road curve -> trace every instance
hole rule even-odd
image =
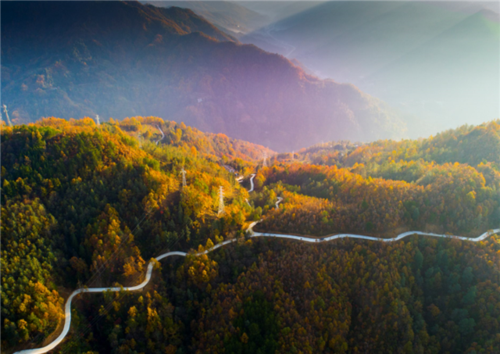
[[[350,238],[384,242],[395,242],[412,235],[418,235],[458,239],[473,242],[483,241],[488,237],[494,234],[500,233],[500,229],[496,229],[488,231],[476,238],[471,238],[460,236],[456,236],[415,231],[410,231],[399,234],[396,238],[385,239],[355,234],[340,234],[322,238],[313,238],[304,236],[254,232],[253,227],[262,220],[250,223],[247,230],[250,234],[250,237],[269,237],[289,239],[312,243],[327,242],[343,238]],[[152,260],[148,265],[146,276],[143,282],[138,285],[131,287],[85,288],[81,288],[74,291],[68,299],[65,305],[65,324],[62,333],[51,343],[43,348],[24,350],[14,353],[33,354],[38,354],[45,353],[55,348],[65,337],[69,331],[71,322],[71,304],[74,297],[81,293],[96,293],[108,291],[118,292],[122,290],[132,291],[136,291],[145,287],[151,279],[154,264]],[[238,240],[236,239],[228,240],[216,245],[212,248],[195,254],[197,256],[209,253],[219,248]],[[187,252],[172,251],[156,257],[157,262],[171,256],[186,256]]]
[[[252,174],[250,179],[251,187],[248,191],[249,193],[254,191],[254,184],[253,179],[255,178],[256,174]]]
[[[247,230],[251,237],[269,237],[289,239],[312,243],[326,242],[343,238],[350,238],[384,242],[395,242],[412,235],[419,235],[436,237],[451,238],[474,242],[482,241],[494,234],[500,233],[500,229],[489,230],[476,238],[471,238],[460,236],[456,236],[415,231],[410,231],[399,234],[396,238],[385,239],[369,236],[353,234],[341,234],[320,238],[315,238],[303,236],[268,233],[262,233],[253,231],[253,227],[262,220],[251,222]],[[61,343],[69,331],[71,323],[71,305],[73,298],[81,293],[98,293],[108,291],[117,292],[123,290],[132,291],[136,291],[145,287],[150,282],[154,264],[153,260],[149,262],[144,281],[138,285],[129,287],[85,288],[81,288],[74,291],[67,300],[65,306],[65,324],[62,332],[55,340],[45,347],[18,351],[13,354],[40,354],[45,353],[53,349]],[[238,240],[233,239],[222,242],[216,245],[212,248],[201,252],[195,253],[196,256],[209,253],[219,248]],[[165,253],[156,257],[157,262],[171,256],[186,256],[187,252],[174,251]],[[254,188],[253,179],[256,174],[252,174],[250,181],[251,185],[250,193]],[[281,199],[276,204],[277,207]]]
[[[398,241],[406,237],[413,235],[418,235],[436,237],[459,239],[460,240],[475,242],[483,241],[491,235],[500,233],[500,229],[490,230],[475,238],[471,238],[460,236],[430,233],[418,231],[410,231],[399,234],[396,238],[380,238],[355,234],[339,234],[321,238],[315,238],[307,236],[302,236],[282,234],[256,232],[252,230],[253,226],[258,222],[254,222],[248,230],[251,234],[251,237],[271,237],[289,239],[312,243],[327,242],[332,241],[337,239],[348,238],[376,241],[385,243]]]
[[[157,126],[157,127],[160,131],[162,135],[162,138],[157,141],[156,140],[156,144],[157,146],[159,142],[165,138],[164,132],[162,130],[160,126]]]
[[[277,201],[275,205],[276,205],[276,209],[279,209],[279,203],[284,199],[281,197],[277,197]]]
[[[122,290],[135,291],[142,289],[149,283],[153,269],[154,264],[153,262],[149,262],[145,278],[143,282],[138,285],[131,287],[117,287],[95,288],[81,288],[74,291],[67,300],[65,306],[65,322],[63,330],[57,338],[47,346],[41,348],[18,351],[14,354],[21,353],[29,354],[41,353],[45,353],[53,349],[60,344],[69,331],[71,323],[71,305],[73,298],[81,293],[99,293],[108,291],[118,292]],[[173,251],[163,254],[156,258],[158,261],[168,257],[177,255],[180,256],[184,256],[188,255],[184,252]]]

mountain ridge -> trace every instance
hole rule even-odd
[[[468,2],[386,2],[380,1],[356,2],[327,2],[276,22],[264,28],[239,38],[242,43],[254,43],[271,52],[277,52],[298,60],[319,77],[330,77],[342,82],[350,82],[402,111],[418,116],[425,130],[411,137],[423,136],[469,122],[476,124],[498,118],[499,89],[498,72],[500,32],[496,13],[487,4]]]
[[[4,6],[2,26],[2,97],[10,109],[12,120],[19,122],[36,120],[43,116],[75,117],[99,115],[103,117],[124,118],[132,115],[157,116],[191,125],[208,132],[221,133],[267,146],[275,150],[293,150],[324,140],[347,138],[354,140],[403,137],[406,127],[399,114],[383,102],[347,85],[312,77],[280,55],[268,53],[252,45],[244,45],[225,35],[192,11],[177,8],[163,9],[137,3],[86,3],[23,3]],[[104,20],[109,15],[92,13],[103,8],[109,13],[125,13],[120,19]],[[34,9],[42,9],[39,16],[30,22]],[[176,19],[174,27],[165,13]],[[87,15],[78,17],[80,6]],[[62,12],[68,15],[54,23]],[[46,36],[56,30],[58,36]],[[18,32],[21,23],[28,24]],[[91,13],[93,20],[85,20]],[[37,41],[41,35],[44,41]]]

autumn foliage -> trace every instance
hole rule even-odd
[[[75,298],[72,309],[72,330],[57,352],[166,353],[500,353],[500,272],[500,239],[497,234],[477,243],[451,238],[411,237],[392,243],[342,239],[321,245],[265,238],[250,238],[246,230],[250,222],[262,219],[255,230],[316,236],[347,232],[390,238],[409,229],[474,236],[500,226],[500,176],[495,141],[496,121],[476,128],[466,127],[419,142],[380,142],[358,146],[346,142],[334,145],[334,150],[319,146],[295,154],[293,158],[270,159],[269,168],[257,163],[264,148],[218,135],[205,134],[186,126],[154,117],[135,117],[119,122],[111,120],[98,126],[90,119],[68,121],[49,117],[33,125],[2,128],[2,178],[1,183],[2,229],[2,350],[38,346],[62,324],[64,300],[73,289],[84,286],[129,286],[143,282],[148,260],[154,263],[152,279],[142,292],[106,292],[101,295],[85,293]],[[153,257],[172,250],[187,252],[187,257],[173,256],[158,263]],[[219,186],[224,187],[224,213],[218,216]],[[488,149],[472,149],[484,135],[490,137]],[[248,173],[256,172],[254,192],[248,193]],[[207,254],[202,253],[227,240],[236,241]],[[467,144],[472,154],[453,153]],[[182,170],[186,171],[186,186],[182,186]],[[235,178],[235,172],[244,175],[240,184]],[[276,209],[278,197],[284,198]]]

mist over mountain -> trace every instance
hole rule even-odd
[[[148,3],[158,7],[166,7],[164,8],[175,7],[186,8],[192,10],[197,14],[203,17],[227,33],[235,36],[239,36],[258,29],[272,22],[274,17],[251,10],[251,9],[232,1],[145,1]]]
[[[249,9],[256,12],[267,16],[275,21],[286,18],[314,7],[319,5],[326,1],[289,1],[285,0],[281,1],[255,1],[235,0],[234,2]]]
[[[499,117],[500,84],[499,79],[500,45],[500,30],[498,10],[498,2],[434,2],[412,1],[408,2],[386,1],[334,1],[323,3],[278,21],[238,39],[245,43],[253,43],[268,51],[282,54],[290,59],[296,58],[319,77],[328,77],[340,82],[348,82],[402,110],[426,120],[428,127],[427,133],[465,123],[478,123]]]
[[[353,86],[310,76],[282,56],[268,53],[252,45],[242,45],[190,10],[175,8],[159,8],[134,2],[7,2],[2,4],[2,101],[8,105],[11,117],[16,123],[34,121],[43,116],[56,116],[65,118],[100,115],[104,119],[111,117],[118,119],[135,115],[154,116],[188,124],[207,132],[223,133],[232,137],[258,143],[278,151],[296,149],[322,141],[341,139],[364,140],[402,137],[405,133],[405,125],[398,114],[383,102],[365,94]]]
[[[317,66],[330,63],[339,79],[361,82],[412,113],[420,103],[438,102],[442,110],[428,106],[436,123],[443,123],[453,112],[455,119],[479,120],[490,110],[494,88],[498,14],[493,7],[467,3],[342,3],[238,1],[162,3],[160,8],[140,1],[5,1],[1,3],[1,94],[5,120],[0,120],[0,225],[1,305],[0,352],[6,354],[68,353],[241,354],[287,353],[321,354],[399,353],[412,354],[500,354],[500,118],[476,125],[467,124],[420,139],[391,139],[422,134],[428,126],[352,84],[316,77]],[[260,42],[268,51],[243,41]]]
[[[188,0],[166,1],[152,1],[140,1],[159,7],[178,7],[188,9],[203,17],[225,32],[237,38],[244,36],[249,33],[258,33],[259,30],[275,22],[289,17],[319,5],[325,1],[234,1],[226,0],[202,1]],[[269,38],[267,38],[264,45],[269,45]]]

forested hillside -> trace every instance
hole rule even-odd
[[[215,160],[220,160],[231,164],[238,168],[238,163],[242,166],[246,164],[242,161],[253,161],[262,159],[265,154],[270,155],[276,153],[271,150],[262,146],[254,144],[241,140],[230,138],[223,134],[204,133],[183,123],[179,124],[173,121],[167,121],[157,117],[128,117],[120,121],[111,119],[109,123],[103,123],[107,130],[111,127],[114,129],[118,128],[130,136],[136,139],[141,148],[143,143],[153,142],[157,145],[163,146],[180,147],[197,157],[198,153],[206,159]],[[40,120],[38,124],[42,126],[49,126],[61,129],[69,128],[75,124],[75,120],[66,120],[52,117]],[[88,117],[86,123],[92,125],[93,120]]]
[[[484,229],[497,227],[500,223],[500,121],[494,121],[478,126],[465,126],[441,133],[428,139],[396,141],[380,141],[359,146],[348,143],[328,143],[302,150],[294,157],[261,170],[256,180],[265,185],[262,193],[282,193],[285,198],[284,208],[273,212],[260,227],[277,231],[294,230],[301,233],[323,235],[338,232],[353,232],[361,230],[384,237],[393,236],[402,230],[415,229],[473,235]]]
[[[335,165],[350,168],[360,168],[361,163],[370,175],[387,170],[399,171],[403,165],[407,164],[420,166],[432,164],[455,163],[467,164],[471,166],[478,166],[482,163],[491,165],[496,170],[500,170],[500,119],[476,126],[466,125],[437,134],[426,139],[394,141],[383,140],[359,146],[346,142],[342,144],[335,142],[320,144],[300,151],[301,159],[306,160],[318,165]],[[396,174],[385,178],[397,179]]]
[[[97,125],[90,119],[69,122],[61,119],[46,119],[35,125],[4,128],[2,134],[2,316],[2,339],[12,345],[30,340],[40,333],[47,335],[53,330],[61,316],[61,295],[56,289],[60,286],[75,288],[77,284],[100,285],[116,281],[133,283],[144,269],[144,263],[161,250],[196,247],[211,237],[215,243],[219,238],[235,237],[242,233],[242,226],[251,211],[245,200],[249,194],[234,179],[234,175],[217,163],[218,159],[205,158],[195,152],[197,148],[182,142],[181,131],[187,131],[184,139],[196,137],[196,131],[186,127],[177,128],[179,139],[178,144],[158,145],[146,140],[140,149],[137,140],[128,135],[116,124]],[[218,186],[224,186],[226,212],[222,218],[216,218]],[[180,172],[183,167],[186,171],[187,186],[181,190]],[[154,123],[166,126],[170,123],[155,119]]]
[[[415,235],[393,243],[343,239],[320,245],[262,237],[251,237],[246,231],[250,222],[262,219],[258,230],[315,236],[346,231],[385,238],[407,230],[433,231],[474,237],[490,229],[500,227],[500,182],[495,133],[498,121],[475,127],[463,127],[422,141],[382,142],[358,146],[346,141],[312,148],[292,155],[276,155],[262,168],[262,153],[274,154],[263,147],[217,135],[206,134],[186,125],[153,117],[137,117],[97,124],[91,119],[71,120],[47,118],[26,126],[1,127],[2,283],[2,353],[46,345],[61,331],[64,318],[63,304],[74,288],[136,285],[143,281],[147,262],[169,250],[190,252],[185,258],[177,256],[156,262],[151,281],[143,290],[82,294],[73,299],[71,331],[55,353],[448,353],[496,353],[500,351],[500,236],[493,235],[480,242]],[[389,160],[399,164],[417,162],[426,166],[424,174],[414,173],[416,179],[396,170],[384,177],[370,166]],[[231,238],[237,241],[207,254],[195,255]],[[224,187],[224,213],[217,215],[219,186]],[[491,136],[485,148],[472,150],[476,140]],[[247,177],[252,172],[255,191],[249,193]],[[234,169],[245,177],[241,185],[235,180]],[[182,168],[186,171],[186,186],[182,187]],[[285,198],[276,209],[277,196]],[[460,154],[461,146],[471,154]]]
[[[18,124],[30,122],[42,117],[55,116],[68,119],[100,115],[105,122],[111,117],[119,120],[132,115],[168,117],[207,132],[220,133],[283,151],[301,148],[323,140],[397,138],[405,136],[406,126],[401,116],[382,101],[365,94],[353,86],[310,76],[282,56],[268,53],[252,45],[241,45],[190,10],[175,8],[158,8],[137,2],[111,1],[24,1],[20,2],[5,2],[2,7],[2,103],[7,104],[13,121]]]

